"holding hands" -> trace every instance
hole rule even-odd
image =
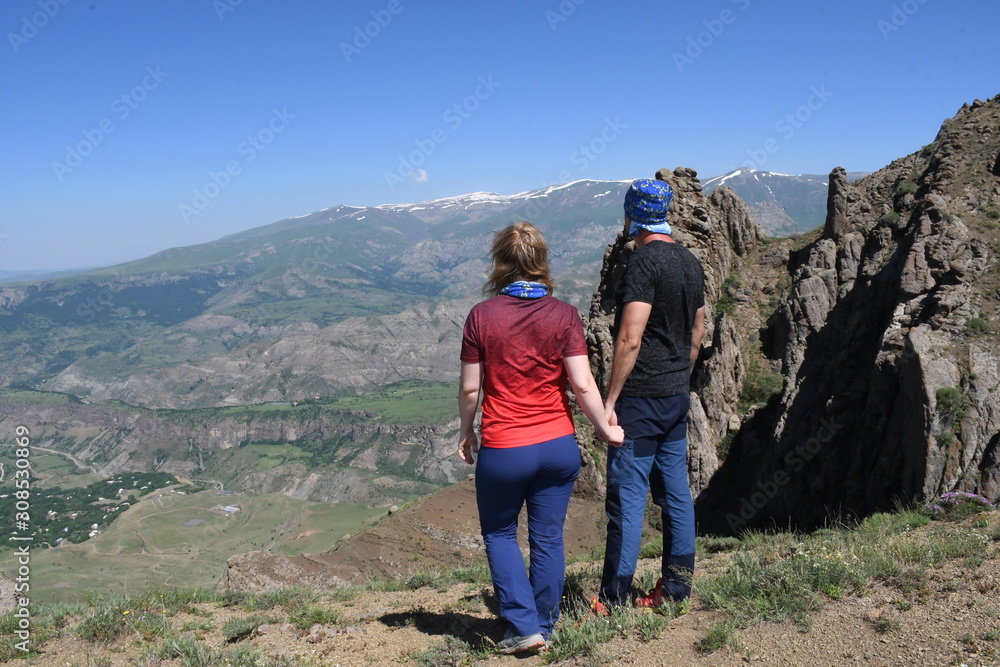
[[[625,435],[623,429],[614,422],[609,422],[607,426],[598,427],[598,439],[607,442],[609,446],[620,447],[623,443]]]
[[[623,429],[618,424],[617,415],[614,408],[614,403],[604,404],[604,421],[608,425],[598,432],[607,431],[609,437],[605,437],[599,436],[599,439],[606,441],[609,446],[620,447],[623,443],[625,435]]]
[[[600,440],[606,441],[610,446],[619,447],[623,444],[624,438],[624,431],[618,424],[617,416],[613,405],[609,406],[605,406],[605,418],[606,426],[598,430]]]

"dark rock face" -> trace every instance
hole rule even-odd
[[[781,363],[786,385],[780,398],[746,422],[729,459],[699,499],[701,526],[706,532],[728,532],[765,524],[815,526],[832,514],[862,515],[891,507],[895,501],[917,501],[951,491],[976,492],[996,501],[1000,493],[997,447],[1000,429],[1000,398],[996,394],[1000,356],[996,340],[997,232],[988,217],[1000,200],[1000,181],[992,171],[1000,114],[1000,98],[963,109],[943,126],[935,143],[850,186],[841,168],[831,173],[828,216],[822,237],[789,257],[792,292],[770,320],[765,351]]]

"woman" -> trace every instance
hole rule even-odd
[[[459,405],[461,424],[459,455],[469,464],[475,463],[472,453],[479,452],[475,478],[481,527],[493,582],[503,617],[510,623],[507,635],[497,646],[503,654],[543,649],[558,617],[565,570],[563,530],[570,494],[581,464],[566,389],[568,380],[584,413],[595,426],[599,438],[618,444],[624,440],[622,429],[605,421],[603,403],[590,369],[582,325],[576,308],[549,295],[553,287],[547,260],[547,244],[537,228],[523,220],[496,233],[491,250],[491,271],[483,292],[492,297],[473,307],[464,325]],[[531,575],[527,574],[517,541],[517,516],[527,503]],[[481,434],[482,449],[473,426],[481,389],[483,394]]]

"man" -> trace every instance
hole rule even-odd
[[[632,183],[624,202],[626,231],[637,244],[615,289],[614,352],[605,409],[610,423],[622,426],[626,437],[621,447],[608,446],[606,511],[609,519],[605,559],[599,596],[593,600],[594,612],[607,613],[607,605],[627,604],[640,547],[648,490],[662,511],[664,533],[661,578],[655,589],[635,602],[642,607],[658,607],[670,601],[681,603],[690,596],[695,556],[694,510],[687,475],[687,415],[690,403],[690,371],[698,355],[704,330],[704,275],[700,263],[688,249],[673,240],[666,215],[673,192],[668,183],[644,178]]]

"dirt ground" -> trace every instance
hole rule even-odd
[[[735,633],[735,643],[711,653],[699,652],[697,645],[722,615],[704,608],[695,596],[690,614],[674,619],[655,641],[617,639],[601,646],[597,657],[580,657],[557,664],[583,666],[592,664],[681,666],[784,665],[1000,665],[1000,559],[987,560],[975,573],[965,572],[958,561],[934,568],[921,600],[908,606],[905,597],[895,588],[876,586],[867,597],[831,601],[813,616],[808,631],[792,623],[765,622]],[[330,603],[341,619],[335,624],[300,630],[288,624],[264,625],[256,635],[242,642],[273,658],[284,656],[306,665],[413,665],[418,654],[441,646],[446,637],[458,637],[474,645],[487,646],[503,637],[504,628],[491,609],[489,587],[481,584],[455,584],[443,592],[428,587],[406,592],[367,592],[352,600]],[[134,635],[107,646],[94,645],[68,632],[44,646],[45,653],[26,662],[39,667],[106,665],[126,667],[145,664],[168,666],[181,665],[181,661],[142,662],[146,641]],[[229,647],[218,630],[227,619],[249,615],[240,609],[202,603],[198,615],[178,614],[171,620],[175,628],[212,619],[215,629],[195,634],[201,642],[216,647]],[[543,656],[489,656],[476,662],[469,655],[440,653],[435,664],[545,665]],[[646,569],[657,566],[651,559],[640,564]],[[573,568],[594,568],[594,564],[576,564]],[[587,623],[607,622],[588,618]]]
[[[918,595],[903,593],[899,586],[873,584],[867,596],[830,601],[812,615],[809,629],[789,622],[763,622],[735,632],[729,645],[708,654],[697,649],[712,625],[727,619],[719,612],[706,609],[697,596],[698,579],[725,571],[730,554],[707,555],[698,562],[690,614],[674,619],[655,641],[642,642],[635,634],[600,645],[594,656],[580,656],[556,664],[578,666],[603,664],[655,666],[814,665],[937,665],[1000,666],[1000,548],[992,542],[984,546],[984,563],[968,572],[960,559],[929,566]],[[280,609],[255,613],[280,617],[278,624],[262,626],[256,634],[235,644],[226,642],[220,630],[226,621],[252,615],[240,608],[211,604],[196,604],[196,613],[179,613],[170,617],[172,629],[216,650],[247,646],[262,654],[307,667],[416,664],[465,665],[546,665],[545,656],[500,656],[487,650],[504,636],[505,625],[498,617],[490,584],[454,583],[444,591],[427,586],[403,592],[364,592],[349,600],[320,601],[319,606],[335,611],[339,621],[302,630],[285,622],[288,614]],[[483,562],[481,547],[474,543],[478,530],[472,485],[466,481],[392,515],[330,554],[281,561],[288,579],[268,561],[257,561],[251,578],[287,585],[302,584],[305,565],[328,572],[374,571],[388,578],[404,578],[434,565],[446,571]],[[146,660],[147,650],[158,641],[132,634],[105,646],[84,640],[75,633],[80,619],[73,619],[60,636],[45,643],[40,656],[31,656],[26,663],[37,667],[182,667],[181,660]],[[576,557],[567,570],[572,577],[596,588],[600,564],[586,555],[603,541],[602,504],[592,499],[574,498],[567,524],[567,550]],[[482,650],[476,657],[460,650],[449,653],[441,648],[453,637]],[[659,559],[640,559],[639,571],[648,575],[659,567]],[[320,594],[333,588],[316,577],[305,579]],[[1000,525],[1000,511],[986,515],[991,526]],[[594,591],[575,593],[579,605]],[[607,623],[589,616],[585,623]]]

